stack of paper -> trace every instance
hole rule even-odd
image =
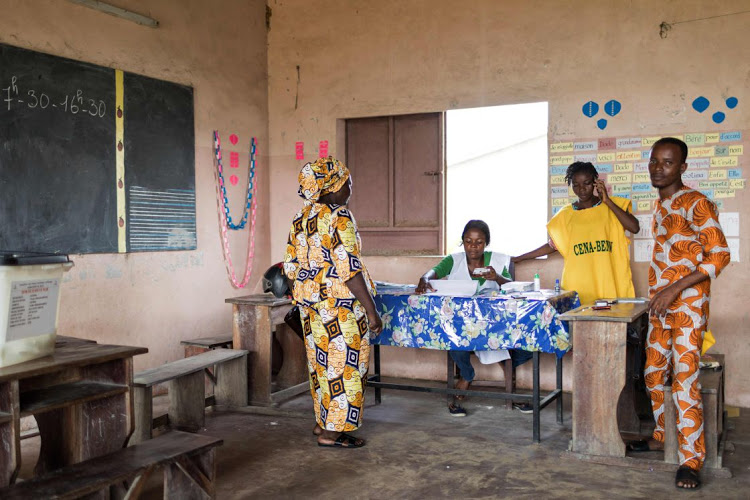
[[[501,285],[501,289],[507,293],[524,292],[529,291],[533,291],[534,283],[532,282],[512,281]]]
[[[430,285],[436,290],[430,294],[445,296],[471,296],[476,293],[478,281],[472,280],[431,280]]]

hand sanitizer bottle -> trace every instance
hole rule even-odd
[[[541,287],[540,282],[540,277],[538,273],[537,272],[534,276],[534,291],[540,291]]]

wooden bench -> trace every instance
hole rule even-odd
[[[180,341],[184,348],[184,357],[189,357],[214,349],[220,348],[233,349],[233,339],[231,331],[229,334]]]
[[[706,452],[704,467],[715,469],[722,469],[722,443],[724,416],[723,386],[724,382],[724,356],[720,354],[713,354],[712,357],[719,361],[721,366],[717,369],[709,370],[701,370],[699,377],[703,404],[704,426],[704,440]],[[678,453],[679,443],[678,445],[676,426],[676,409],[673,401],[671,386],[667,385],[665,389],[664,399],[665,433],[665,462],[679,464]]]
[[[231,407],[247,406],[247,350],[217,349],[165,364],[159,367],[146,370],[135,375],[133,381],[135,416],[135,430],[130,439],[130,444],[138,443],[151,438],[153,425],[152,386],[169,381],[169,401],[168,420],[171,427],[182,430],[195,431],[204,426],[205,416],[204,411],[206,405],[204,379],[204,372],[214,384],[215,403]],[[213,374],[208,368],[213,368]]]
[[[71,499],[91,495],[95,498],[137,498],[149,475],[158,467],[164,467],[164,498],[215,498],[214,480],[215,476],[215,448],[224,443],[221,439],[208,436],[172,431],[138,445],[125,448],[109,454],[61,468],[42,476],[18,483],[0,490],[0,497],[5,500],[37,498]]]

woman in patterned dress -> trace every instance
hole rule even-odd
[[[343,163],[329,157],[305,165],[299,175],[299,194],[304,200],[304,207],[293,217],[284,263],[285,274],[293,283],[293,298],[299,306],[305,337],[310,385],[316,420],[315,432],[319,446],[352,448],[364,446],[365,441],[348,434],[361,426],[366,376],[368,368],[370,346],[369,331],[378,334],[383,327],[374,303],[375,286],[360,258],[361,243],[354,218],[346,206],[351,194],[351,180],[349,171]]]

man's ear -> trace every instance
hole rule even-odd
[[[687,170],[688,166],[688,165],[685,161],[680,167],[680,173],[682,174]]]

